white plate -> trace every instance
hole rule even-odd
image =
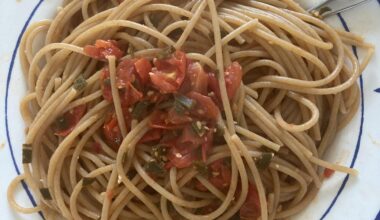
[[[336,140],[326,159],[353,167],[360,171],[360,175],[356,177],[349,177],[343,174],[337,174],[325,182],[320,192],[309,207],[295,219],[327,219],[380,220],[379,210],[380,206],[380,101],[380,35],[380,1],[373,1],[369,4],[344,13],[339,17],[328,18],[329,23],[343,30],[345,23],[350,30],[363,35],[370,42],[377,46],[377,53],[360,80],[361,91],[363,99],[359,111],[349,126],[342,131]],[[21,152],[20,148],[24,138],[24,126],[19,111],[19,103],[25,92],[25,85],[18,58],[18,43],[25,27],[34,21],[52,17],[55,13],[60,1],[54,0],[0,0],[0,100],[1,106],[0,113],[0,159],[1,163],[0,182],[0,213],[1,219],[9,220],[16,219],[43,219],[38,214],[30,215],[20,215],[11,210],[7,202],[6,195],[7,187],[12,178],[16,176],[20,169]],[[28,188],[20,188],[16,199],[25,206],[31,206],[32,195],[28,194]],[[303,2],[315,2],[319,0],[307,1]]]

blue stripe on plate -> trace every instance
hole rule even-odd
[[[32,18],[41,4],[44,0],[40,0],[34,8],[31,13],[24,25],[20,34],[18,37],[16,45],[13,52],[11,62],[9,68],[6,85],[5,100],[5,120],[6,134],[9,147],[12,160],[17,174],[20,175],[20,170],[18,166],[15,158],[13,149],[9,133],[8,120],[8,102],[9,88],[10,82],[15,60],[20,43],[23,35]],[[37,205],[35,200],[27,185],[26,185],[24,181],[22,181],[22,186],[26,192],[27,195],[33,206]],[[43,212],[39,212],[40,216],[44,219],[45,219],[42,213]]]
[[[360,77],[359,81],[360,85],[361,97],[361,109],[359,134],[355,150],[352,161],[350,165],[351,168],[353,168],[355,164],[360,149],[361,139],[363,130],[364,118],[364,98],[363,83],[363,79],[361,75]],[[350,176],[346,175],[336,195],[331,203],[325,212],[320,219],[324,219],[332,209],[345,187],[348,181]],[[349,32],[350,30],[345,20],[340,13],[339,15],[338,13],[338,18],[339,18],[345,30]],[[353,50],[356,57],[358,57],[357,51],[357,47],[352,47]]]
[[[380,88],[376,89],[374,91],[378,93],[380,93]],[[379,1],[380,1],[380,0],[379,0]]]

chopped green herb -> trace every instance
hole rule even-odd
[[[74,82],[73,86],[75,90],[79,91],[83,91],[86,86],[87,86],[87,82],[85,78],[84,79],[83,75],[80,75]]]
[[[52,200],[52,197],[48,188],[41,188],[40,190],[41,194],[45,200]]]
[[[32,150],[31,145],[27,144],[23,144],[22,155],[22,162],[23,164],[27,164],[32,162]]]
[[[138,102],[135,106],[132,112],[132,117],[136,119],[137,119],[144,115],[147,111],[147,109],[150,103],[147,101],[140,101],[142,102]]]
[[[81,185],[85,186],[88,186],[92,184],[95,180],[95,178],[91,177],[84,177],[83,180],[83,184]]]
[[[153,174],[158,175],[160,176],[165,174],[164,164],[156,161],[151,161],[147,163],[146,163],[144,167],[146,171]]]
[[[209,170],[207,165],[202,161],[194,161],[193,163],[193,167],[197,170],[199,174],[204,175],[208,175],[210,171]]]
[[[182,109],[186,109],[189,110],[193,108],[196,104],[195,100],[189,98],[183,95],[179,94],[175,96],[175,104],[174,102],[175,107],[182,107]]]
[[[224,135],[224,130],[223,126],[218,123],[216,126],[215,131],[215,137],[223,137]]]
[[[202,137],[206,132],[206,128],[204,124],[202,122],[198,121],[194,121],[193,123],[192,121],[191,127],[192,125],[192,130],[200,137]]]
[[[166,162],[167,160],[167,156],[166,158],[167,152],[167,148],[165,146],[161,145],[156,145],[152,147],[152,155],[157,161]]]
[[[269,165],[274,156],[274,154],[272,153],[262,153],[262,155],[256,162],[256,166],[261,170],[262,170],[266,169]]]
[[[173,46],[169,46],[165,48],[163,48],[161,52],[157,54],[157,58],[160,59],[165,59],[169,57],[170,57],[170,56],[175,50]]]

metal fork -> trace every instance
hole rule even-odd
[[[343,12],[362,5],[368,3],[373,0],[368,0],[354,1],[354,2],[350,0],[341,1],[333,0],[326,0],[308,10],[312,15],[321,19]]]

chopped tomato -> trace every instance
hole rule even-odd
[[[182,115],[178,113],[177,112],[173,106],[168,112],[168,119],[167,119],[170,123],[175,124],[188,124],[188,123],[193,121],[193,119],[189,116],[185,114],[187,113],[182,114]]]
[[[114,56],[117,58],[115,59],[120,59],[124,54],[124,53],[118,46],[117,42],[113,40],[96,40],[95,45],[88,45],[84,47],[84,53],[89,56],[96,59],[102,60],[106,60],[108,56]]]
[[[128,83],[128,87],[122,90],[121,90],[120,94],[121,104],[123,108],[127,108],[133,105],[139,101],[143,99],[143,94],[138,90],[130,83]]]
[[[190,124],[183,129],[181,136],[178,139],[176,144],[177,148],[181,149],[182,151],[182,153],[186,151],[187,152],[192,151],[196,149],[201,146],[201,145],[204,141],[204,137],[200,137],[196,134],[195,133],[192,128]]]
[[[111,85],[110,80],[110,74],[107,68],[104,68],[100,76],[101,82],[101,88],[103,95],[104,99],[111,102],[113,101]]]
[[[149,72],[152,70],[152,66],[148,59],[143,58],[139,58],[134,64],[136,71],[142,84],[144,85],[148,83],[150,78],[149,76]]]
[[[242,79],[243,74],[242,69],[242,68],[238,62],[234,62],[229,66],[227,67],[224,74],[225,74],[225,80],[228,97],[231,100],[235,95],[240,86]]]
[[[129,84],[130,83],[134,83],[136,79],[136,77],[134,73],[136,72],[135,67],[135,60],[133,59],[127,59],[122,61],[121,61],[117,67],[116,77],[117,75],[116,83],[118,88],[126,88]]]
[[[214,103],[210,97],[202,95],[202,94],[195,92],[191,92],[186,95],[186,96],[196,101],[196,106],[191,111],[192,114],[197,117],[202,118],[200,119],[215,120],[216,122],[218,115],[219,117],[219,110],[215,103]]]
[[[153,129],[149,130],[140,140],[139,143],[141,143],[141,144],[150,142],[159,140],[160,139],[161,139],[163,131],[162,129]]]
[[[189,152],[185,153],[182,153],[179,149],[175,147],[171,147],[168,153],[167,157],[169,161],[165,166],[166,169],[170,169],[171,167],[182,168],[190,167],[192,165],[193,161],[197,160],[196,152],[194,151]]]
[[[189,64],[188,63],[187,72],[187,73],[189,77],[191,85],[191,90],[207,96],[208,76],[203,69],[202,65],[198,62],[193,62]]]
[[[240,219],[245,220],[257,220],[261,215],[261,211],[259,197],[256,187],[255,185],[249,184],[247,197],[245,201],[245,202],[240,209]]]
[[[121,131],[118,125],[118,122],[115,113],[113,113],[108,120],[107,119],[103,127],[103,132],[104,136],[107,141],[107,143],[111,145],[114,149],[118,149],[119,145],[120,146],[122,139]]]
[[[332,176],[335,172],[334,170],[327,168],[326,167],[323,174],[325,178],[328,178]]]
[[[64,137],[70,134],[74,129],[77,124],[84,115],[86,112],[86,105],[84,104],[76,107],[72,109],[67,112],[61,117],[58,119],[57,124],[57,129],[55,133],[55,135],[59,136]]]
[[[209,180],[215,187],[221,190],[227,189],[229,187],[231,180],[231,171],[229,167],[224,163],[223,159],[220,159],[210,164],[209,169],[210,167],[211,173]]]
[[[173,93],[177,91],[180,87],[185,79],[186,67],[186,54],[180,51],[176,51],[170,58],[162,60],[155,59],[154,62],[155,68],[149,73],[153,86],[158,89],[162,93]]]
[[[208,154],[209,154],[211,149],[213,145],[214,128],[209,128],[209,130],[207,132],[205,137],[204,138],[204,142],[202,144],[202,159],[205,163],[207,160]]]
[[[182,124],[174,124],[171,122],[170,121],[168,116],[168,112],[157,110],[152,114],[152,118],[150,123],[150,127],[155,128],[163,129],[166,130],[170,130],[183,128],[184,125]]]

